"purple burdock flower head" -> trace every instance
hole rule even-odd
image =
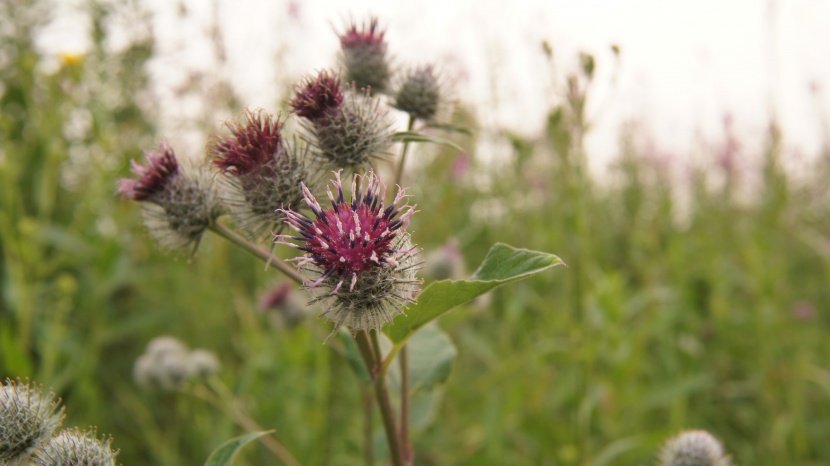
[[[141,201],[144,220],[150,234],[156,238],[164,248],[182,248],[193,244],[195,250],[205,229],[212,225],[217,217],[222,213],[214,181],[214,174],[209,171],[207,166],[196,166],[180,163],[169,145],[163,142],[156,151],[145,152],[146,167],[132,161],[132,171],[139,179],[123,179],[118,181],[118,192],[126,199]]]
[[[296,96],[288,103],[292,108],[292,112],[304,118],[314,121],[325,120],[338,109],[342,102],[344,97],[339,76],[324,69],[315,76],[306,77],[300,85],[295,88]]]
[[[139,179],[122,179],[118,181],[117,190],[125,199],[140,201],[147,201],[164,192],[170,180],[178,174],[179,166],[175,155],[171,147],[163,142],[156,151],[145,152],[146,167],[139,164],[133,160],[131,164],[131,170]]]
[[[240,121],[226,124],[231,133],[231,137],[216,137],[212,143],[210,150],[213,156],[213,163],[225,173],[240,176],[262,169],[269,169],[268,165],[280,151],[282,139],[281,132],[283,124],[279,116],[275,117],[263,111],[253,112],[248,111],[244,113]]]
[[[286,223],[300,235],[276,235],[276,242],[294,247],[304,252],[303,256],[292,259],[309,280],[305,285],[314,298],[311,303],[322,302],[325,308],[323,316],[335,323],[335,332],[342,324],[354,331],[380,328],[401,313],[407,304],[412,303],[420,282],[414,275],[421,265],[406,229],[415,208],[406,202],[407,196],[403,189],[399,189],[392,203],[387,206],[384,201],[386,187],[372,171],[365,175],[354,175],[349,202],[345,197],[339,172],[335,172],[335,177],[327,191],[331,206],[324,209],[304,185],[305,200],[314,215],[314,220],[292,210],[285,210]]]
[[[340,59],[346,70],[345,79],[346,83],[354,83],[358,89],[371,89],[378,92],[383,92],[387,87],[391,74],[389,62],[387,55],[387,45],[384,38],[386,32],[379,27],[377,18],[371,18],[368,23],[360,26],[352,22],[345,32],[340,35],[341,50]]]
[[[208,150],[214,165],[223,172],[224,202],[237,225],[253,237],[260,237],[280,224],[283,215],[278,209],[299,204],[303,197],[300,187],[301,182],[315,187],[319,173],[310,169],[308,149],[295,143],[288,143],[280,136],[283,124],[279,116],[275,117],[263,111],[244,113],[237,122],[226,124],[230,130],[230,136],[214,137]]]

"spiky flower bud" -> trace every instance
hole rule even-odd
[[[209,149],[213,162],[225,175],[224,180],[227,186],[225,201],[236,223],[251,235],[257,237],[274,228],[283,215],[277,210],[284,206],[297,205],[303,197],[298,184],[303,181],[311,185],[315,182],[306,162],[307,154],[295,144],[286,144],[281,135],[283,124],[279,116],[275,117],[263,111],[244,113],[239,122],[227,124],[232,134],[228,137],[215,137]]]
[[[407,204],[405,190],[399,189],[391,205],[385,205],[386,186],[372,171],[362,176],[355,174],[352,182],[350,202],[345,199],[339,172],[335,172],[335,177],[327,191],[332,206],[324,209],[304,185],[305,201],[316,216],[313,220],[293,210],[285,210],[286,222],[300,236],[276,235],[276,242],[294,247],[306,253],[302,256],[292,259],[308,279],[305,285],[313,297],[312,303],[321,302],[325,308],[322,315],[335,324],[335,332],[342,324],[354,331],[380,328],[401,313],[407,304],[412,303],[420,282],[414,275],[421,265],[416,256],[418,251],[412,244],[406,230],[415,207]]]
[[[391,74],[389,61],[387,55],[387,45],[384,39],[385,31],[380,28],[377,18],[370,18],[369,23],[359,26],[353,22],[344,33],[340,35],[341,52],[340,59],[346,70],[345,81],[350,84],[354,83],[358,89],[371,89],[376,92],[383,92],[387,87]]]
[[[304,86],[296,88],[297,96],[290,102],[296,114],[303,116],[302,124],[306,134],[305,140],[313,146],[317,155],[327,164],[336,168],[344,168],[354,172],[371,166],[374,160],[383,156],[393,143],[392,123],[387,111],[382,105],[380,99],[352,90],[336,98],[330,97],[337,92],[342,92],[333,82],[329,73],[322,71],[314,78],[306,78]]]
[[[659,461],[659,466],[729,466],[732,462],[724,453],[721,443],[708,432],[701,430],[691,430],[684,432],[669,440],[661,450]]]
[[[408,113],[413,117],[425,121],[432,120],[438,111],[442,97],[442,86],[438,75],[433,65],[424,65],[407,71],[398,85],[394,96],[395,100],[394,106],[399,109]]]
[[[311,121],[316,121],[328,118],[329,114],[334,113],[342,103],[344,96],[339,76],[324,69],[315,76],[307,76],[295,89],[296,96],[288,103],[292,108],[292,112]]]
[[[427,265],[424,269],[422,274],[437,280],[451,279],[456,280],[463,278],[464,274],[464,259],[461,252],[459,242],[457,238],[452,237],[441,247],[428,254],[426,261]]]
[[[289,327],[293,327],[300,323],[301,320],[307,316],[305,302],[295,290],[291,283],[285,282],[260,297],[259,308],[264,311],[277,311],[269,313],[279,319],[279,323],[283,323]]]
[[[98,439],[95,431],[82,432],[75,427],[61,432],[38,451],[33,461],[34,466],[115,466],[115,456],[119,453],[111,449],[111,438]]]
[[[173,150],[168,144],[162,143],[156,151],[145,152],[146,167],[132,161],[132,171],[139,179],[123,179],[118,181],[118,192],[126,199],[142,201],[144,221],[150,233],[164,248],[182,248],[192,244],[195,250],[205,229],[209,227],[222,212],[218,199],[213,176],[204,166],[196,167],[180,163],[177,159]]]
[[[14,464],[45,443],[60,425],[63,418],[63,408],[59,408],[52,392],[44,394],[41,388],[28,383],[17,382],[7,379],[4,385],[0,387],[0,464]]]

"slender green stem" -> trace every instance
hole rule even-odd
[[[409,413],[410,409],[409,386],[408,355],[406,346],[404,345],[400,352],[398,357],[400,365],[401,377],[401,418],[400,422],[401,438],[401,442],[403,447],[404,453],[405,464],[411,465],[413,460],[413,451],[409,439]]]
[[[365,421],[364,428],[364,458],[365,466],[374,466],[373,435],[373,403],[371,391],[364,385],[362,385],[363,404]]]
[[[305,279],[293,268],[277,257],[274,256],[259,246],[245,238],[221,223],[215,222],[210,228],[213,232],[231,242],[244,249],[265,262],[272,264],[289,278],[299,284],[303,284]]]
[[[367,369],[372,377],[376,401],[379,407],[384,426],[393,466],[405,466],[401,448],[399,432],[396,423],[395,414],[390,401],[389,392],[385,376],[379,374],[381,354],[373,349],[375,345],[379,350],[377,332],[372,331],[370,337],[369,332],[361,331],[354,336],[365,362],[369,361],[369,354],[373,355],[371,363],[367,365]]]
[[[409,143],[407,140],[403,144],[401,155],[399,163],[397,167],[395,178],[395,184],[400,185],[402,181],[403,174]],[[409,118],[407,130],[411,132],[414,126],[415,118],[410,114]]]

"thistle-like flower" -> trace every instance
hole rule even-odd
[[[181,248],[193,244],[195,250],[205,229],[209,227],[222,212],[214,182],[214,178],[205,166],[195,167],[180,163],[177,159],[173,150],[168,144],[162,143],[156,151],[145,152],[146,167],[132,161],[132,171],[139,179],[123,179],[118,181],[118,192],[126,199],[142,201],[142,211],[146,225],[151,235],[155,237],[164,248]]]
[[[311,185],[315,183],[307,163],[307,153],[296,144],[287,144],[281,136],[283,121],[263,111],[244,113],[239,122],[227,124],[232,134],[228,137],[215,137],[209,149],[213,162],[225,175],[224,180],[227,186],[225,202],[236,223],[254,237],[258,237],[277,226],[283,216],[278,210],[284,206],[298,205],[303,197],[298,183],[303,182]]]
[[[95,431],[82,432],[76,428],[62,431],[39,450],[33,460],[34,466],[115,466],[115,456],[119,453],[111,449],[111,438],[98,439]]]
[[[371,170],[366,176],[354,175],[351,187],[351,200],[346,202],[339,173],[335,171],[335,179],[326,190],[332,206],[324,209],[304,185],[305,201],[316,217],[312,219],[292,210],[284,210],[287,224],[300,235],[276,235],[276,242],[294,247],[306,253],[302,256],[292,259],[308,279],[305,286],[313,296],[311,303],[321,302],[325,308],[322,315],[335,324],[335,332],[342,324],[354,331],[380,328],[401,313],[407,304],[411,303],[421,281],[414,276],[421,265],[416,256],[418,251],[412,244],[406,229],[415,210],[406,200],[405,190],[399,188],[390,206],[385,204],[386,187]]]
[[[380,28],[377,18],[370,18],[369,23],[359,26],[353,22],[344,33],[340,35],[341,52],[340,59],[346,70],[345,81],[350,84],[354,83],[358,89],[370,89],[377,92],[383,92],[387,88],[391,74],[389,61],[387,55],[387,45],[384,39],[385,31]]]
[[[133,367],[135,381],[141,386],[147,388],[159,388],[170,391],[178,389],[194,379],[216,373],[220,370],[221,366],[214,353],[207,350],[201,349],[190,351],[185,345],[175,338],[167,336],[161,336],[150,341],[144,354],[137,358]]]
[[[394,106],[399,109],[408,113],[413,117],[425,121],[432,120],[438,112],[442,99],[442,83],[433,65],[425,65],[407,71],[397,86],[394,97],[395,101]]]
[[[44,394],[41,388],[27,383],[17,382],[7,379],[5,384],[0,387],[0,465],[14,464],[26,457],[33,451],[43,445],[60,425],[63,418],[63,407],[59,409],[53,393]]]
[[[303,85],[297,88],[295,98],[290,101],[294,113],[303,117],[302,125],[306,132],[306,141],[315,148],[316,154],[327,164],[336,168],[344,168],[355,172],[362,168],[370,167],[374,160],[384,155],[393,142],[392,120],[378,98],[351,90],[344,93],[332,78],[332,74],[322,70],[315,78],[306,78]]]
[[[684,432],[669,440],[661,450],[659,461],[659,466],[729,466],[731,462],[728,456],[724,453],[721,443],[708,432],[701,430],[692,430]]]

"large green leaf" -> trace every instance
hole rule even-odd
[[[554,255],[542,252],[514,248],[506,244],[498,243],[492,247],[476,272],[467,280],[446,280],[435,282],[427,286],[419,296],[417,303],[409,307],[405,316],[398,317],[386,332],[395,345],[392,356],[394,356],[403,344],[417,331],[425,325],[460,305],[505,284],[529,277],[556,266],[564,264],[562,260]]]
[[[263,431],[261,432],[255,432],[231,439],[223,444],[213,451],[206,461],[204,466],[231,466],[233,459],[240,448],[244,445],[274,431]]]

